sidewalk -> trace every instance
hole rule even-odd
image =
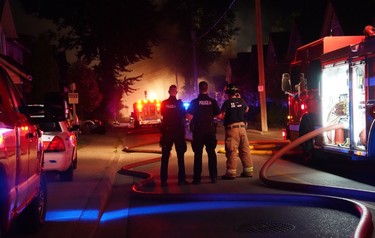
[[[247,131],[249,141],[260,140],[282,140],[282,128],[268,128],[268,131],[263,131],[256,129],[252,127],[253,128],[248,128]],[[224,139],[224,127],[222,124],[218,124],[217,129],[217,137],[218,141],[223,141]],[[191,132],[187,130],[186,133],[186,138],[190,140],[191,140]]]

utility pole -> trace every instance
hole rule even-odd
[[[68,100],[69,104],[72,104],[73,116],[74,125],[79,125],[79,123],[76,112],[76,104],[78,104],[79,97],[77,92],[76,94],[75,92],[76,88],[76,84],[75,83],[71,83],[70,86],[71,93],[68,93]]]
[[[262,132],[268,131],[267,117],[266,96],[265,78],[264,69],[263,45],[262,36],[261,12],[260,4],[260,0],[255,0],[256,17],[257,46],[258,56],[258,70],[259,82],[258,89],[260,101],[261,124],[261,128]]]
[[[196,47],[196,32],[193,30],[191,33],[192,42],[193,52],[193,70],[194,76],[193,80],[194,92],[197,96],[199,94],[198,87],[198,75],[197,70]]]

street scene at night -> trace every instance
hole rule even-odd
[[[206,0],[196,1],[180,0],[94,1],[0,0],[1,23],[0,36],[0,238],[137,237],[224,237],[375,237],[373,228],[375,207],[375,23],[373,0],[364,0],[349,7],[340,0],[287,0],[282,2],[269,0]]]

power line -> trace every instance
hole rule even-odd
[[[232,7],[236,1],[237,0],[233,0],[232,2],[220,18],[216,21],[212,27],[211,27],[203,34],[195,40],[197,42],[198,41],[214,29],[217,25],[224,17],[227,13]]]

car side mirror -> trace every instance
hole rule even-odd
[[[281,83],[282,91],[286,92],[291,91],[291,84],[290,77],[289,73],[283,73],[282,76],[282,81]]]
[[[80,125],[73,125],[70,127],[70,131],[79,131],[80,127]]]

